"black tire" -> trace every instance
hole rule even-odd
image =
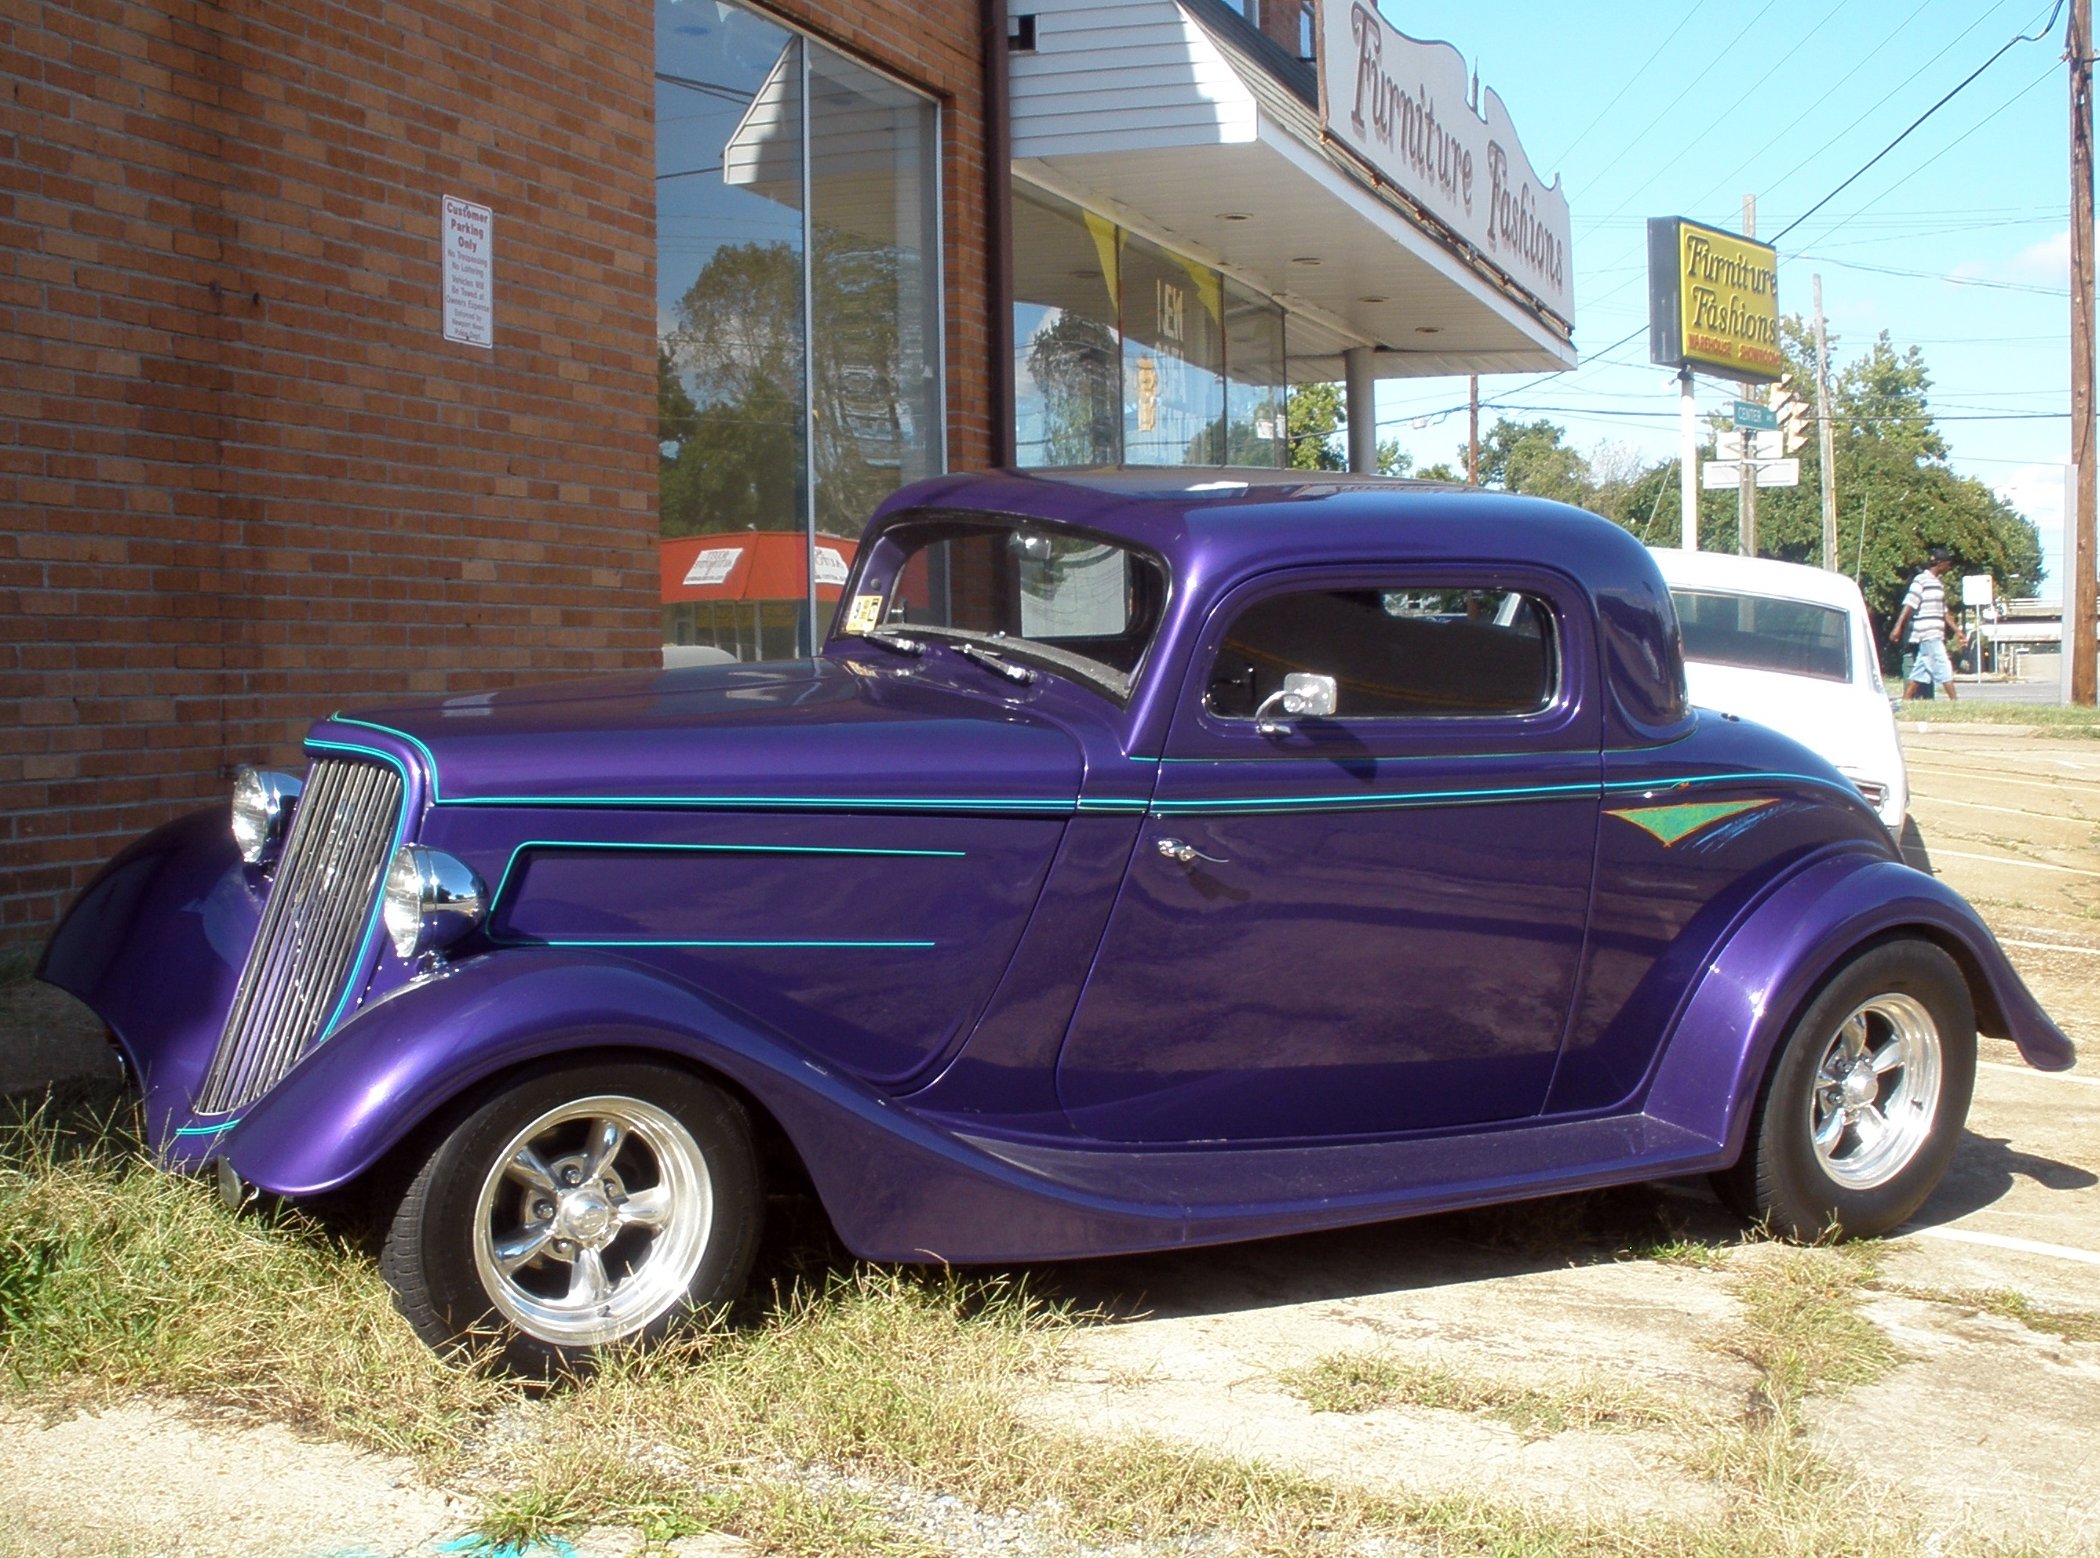
[[[441,1352],[466,1339],[491,1339],[512,1371],[537,1376],[586,1366],[599,1348],[654,1341],[698,1309],[735,1300],[747,1279],[764,1214],[761,1180],[748,1117],[735,1098],[691,1074],[659,1063],[623,1061],[541,1068],[509,1079],[456,1119],[415,1170],[386,1230],[379,1263],[400,1311],[424,1340]]]
[[[1875,945],[1843,966],[1826,981],[1779,1046],[1758,1096],[1741,1160],[1715,1178],[1723,1199],[1748,1219],[1761,1220],[1778,1236],[1807,1242],[1834,1236],[1873,1237],[1900,1224],[1928,1199],[1956,1150],[1973,1092],[1977,1046],[1974,1012],[1966,982],[1948,953],[1925,941],[1905,939]]]

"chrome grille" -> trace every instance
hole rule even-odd
[[[389,767],[362,761],[323,760],[314,764],[299,800],[225,1028],[194,1107],[200,1115],[237,1111],[275,1085],[323,1033],[353,974],[392,848],[403,800],[401,777]]]

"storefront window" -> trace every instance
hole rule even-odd
[[[1133,236],[1125,236],[1123,332],[1124,462],[1133,465],[1215,465],[1224,463],[1224,354],[1222,286],[1219,272],[1182,259]]]
[[[817,531],[856,537],[876,502],[901,485],[939,471],[940,431],[937,143],[931,103],[823,48],[810,48],[811,211],[816,243],[812,275],[813,336],[816,347],[814,434]]]
[[[666,645],[684,646],[684,657],[777,658],[809,653],[842,581],[841,545],[818,546],[817,535],[852,536],[882,495],[945,465],[940,376],[938,114],[932,102],[728,0],[657,0],[657,106],[659,459]],[[686,538],[718,536],[724,543],[698,546]]]
[[[1120,234],[1112,223],[1049,197],[1016,187],[1013,204],[1016,459],[1022,466],[1087,466],[1119,463],[1121,456],[1122,395],[1119,336]]]
[[[1286,367],[1283,308],[1277,304],[1228,278],[1223,286],[1228,373],[1226,389],[1227,451],[1221,463],[1235,466],[1278,467],[1287,464],[1285,413],[1288,385]]]
[[[1273,467],[1286,463],[1284,414],[1288,382],[1282,306],[1213,269],[1128,233],[1108,219],[1036,190],[1016,187],[1014,205],[1016,460],[1021,466],[1218,465]]]

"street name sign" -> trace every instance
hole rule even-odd
[[[1777,430],[1779,423],[1777,413],[1769,407],[1754,401],[1735,399],[1733,403],[1733,424],[1737,429]]]

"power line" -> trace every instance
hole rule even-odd
[[[1616,94],[1558,155],[1552,163],[1557,167],[1563,163],[1609,113],[1619,103],[1698,13],[1703,4],[1687,6],[1678,26],[1670,32]]]
[[[1777,1],[1768,1],[1727,45],[1715,52],[1709,65],[1690,81],[1671,102],[1630,139],[1620,156],[1637,144],[1657,125],[1661,123],[1701,82],[1725,61],[1731,58],[1736,45],[1759,24]],[[1638,191],[1607,215],[1616,216],[1638,197]]]
[[[2059,61],[2051,61],[2028,85],[2015,93],[1991,113],[1977,121],[1938,149],[1921,160],[1917,166],[1848,216],[1840,219],[1822,232],[1814,241],[1819,244],[1841,230],[1879,202],[1934,167],[1942,156],[1960,140],[1973,135],[2055,76]],[[2034,222],[2062,220],[2060,212],[2052,218],[2036,218]],[[2006,225],[2028,225],[2022,222]],[[1958,231],[1964,229],[1954,228],[1947,231]]]
[[[1979,66],[1916,119],[1878,153],[1770,240],[1773,246],[1877,164],[1942,107],[1978,78],[1995,62],[2019,43],[2039,41],[2051,30],[2062,7],[2062,0],[2057,0],[2047,23],[2034,34],[2018,34],[2004,44]]]
[[[2019,292],[2060,298],[2069,297],[2069,288],[1975,277],[1967,277],[1903,267],[1879,265],[1801,251],[1787,257],[1791,260],[1809,261],[1872,273],[1938,281],[1951,285]]]

